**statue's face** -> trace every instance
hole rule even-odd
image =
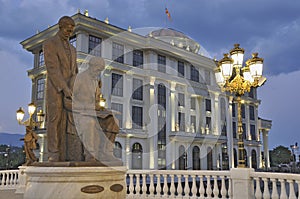
[[[61,30],[60,28],[62,38],[65,40],[69,39],[69,37],[73,34],[74,28],[74,26],[70,25],[66,25],[62,27],[61,26]]]

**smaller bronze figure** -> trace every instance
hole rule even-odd
[[[37,159],[33,151],[33,150],[37,148],[37,146],[36,148],[38,138],[37,134],[33,131],[31,126],[26,126],[26,133],[23,139],[24,141],[24,146],[26,157],[26,161],[24,165],[25,166],[27,166],[34,162],[38,161],[38,157]]]

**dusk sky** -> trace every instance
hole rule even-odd
[[[259,116],[265,119],[272,120],[273,125],[269,135],[269,148],[271,149],[279,145],[289,146],[300,141],[299,130],[300,97],[299,86],[296,81],[300,79],[300,66],[299,62],[300,50],[300,0],[294,0],[194,0],[85,0],[64,0],[60,1],[44,0],[0,0],[0,15],[1,19],[0,34],[0,56],[1,62],[0,85],[1,94],[0,115],[0,132],[24,134],[25,128],[19,126],[15,118],[15,112],[21,106],[27,109],[27,105],[31,100],[31,83],[26,71],[33,67],[33,55],[22,48],[20,42],[36,34],[37,30],[41,31],[55,24],[61,16],[76,14],[79,8],[82,13],[87,9],[90,16],[103,21],[107,16],[111,24],[126,29],[130,25],[132,29],[154,27],[167,27],[175,29],[184,33],[198,42],[203,50],[207,51],[210,57],[220,59],[231,49],[235,43],[240,43],[245,50],[245,57],[249,58],[252,52],[258,52],[260,57],[264,58],[264,74],[269,80],[259,89],[258,97],[261,101]],[[166,6],[171,14],[171,21],[167,20],[165,12]]]

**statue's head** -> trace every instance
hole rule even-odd
[[[88,65],[89,63],[89,67],[88,71],[89,70],[94,74],[99,74],[103,69],[104,71],[105,66],[105,62],[103,58],[99,57],[91,57],[89,60]]]
[[[61,34],[60,34],[63,39],[67,40],[72,35],[74,30],[75,24],[74,20],[70,17],[68,16],[64,16],[60,18],[58,23],[59,27],[59,30]]]

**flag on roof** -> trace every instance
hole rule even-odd
[[[171,16],[170,13],[167,8],[165,8],[165,12],[169,20],[171,20]]]

